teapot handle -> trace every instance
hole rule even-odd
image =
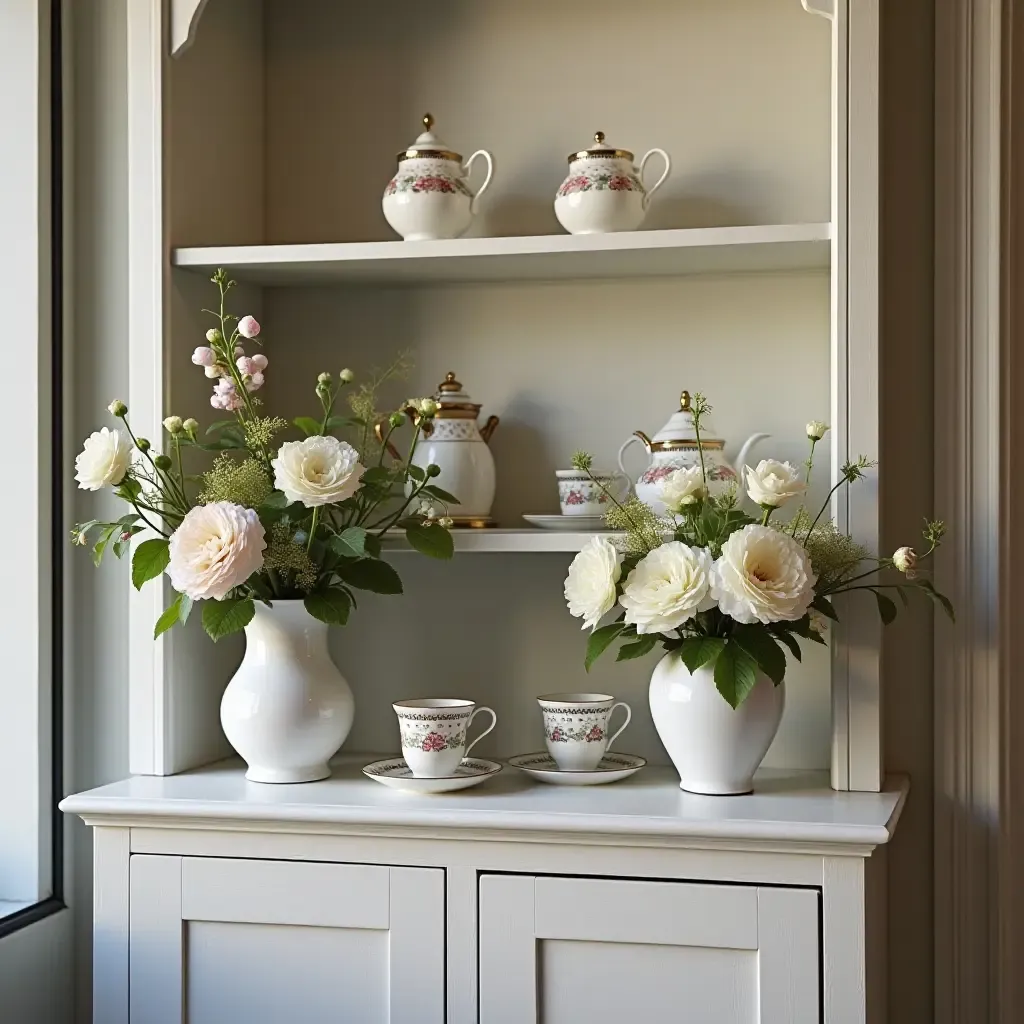
[[[643,440],[638,435],[634,434],[629,437],[620,447],[617,458],[619,468],[622,474],[626,477],[627,481],[633,481],[624,464],[624,455],[626,451],[632,444],[637,443],[643,444]],[[650,458],[647,464],[650,465]]]
[[[671,161],[669,155],[663,150],[659,148],[653,148],[644,154],[639,166],[638,174],[642,181],[645,167],[650,157],[656,154],[663,159],[665,166],[663,173],[656,183],[646,191],[641,206],[646,210],[654,193],[661,187],[671,172]]]
[[[471,198],[470,209],[471,214],[475,214],[478,200],[490,185],[494,171],[494,163],[492,155],[486,150],[481,149],[471,155],[462,169],[464,177],[468,177],[473,163],[478,157],[482,157],[487,163],[487,173],[484,182]]]

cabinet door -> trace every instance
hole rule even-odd
[[[130,1024],[281,1024],[287,1020],[302,1024],[400,1022],[442,1024],[444,1017],[444,871],[360,865],[151,856],[132,856],[130,864]]]
[[[638,1020],[646,1024],[816,1024],[820,1023],[818,893],[810,890],[595,879],[483,875],[479,887],[479,991],[481,1024],[577,1024],[618,1024]]]

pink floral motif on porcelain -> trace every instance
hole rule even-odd
[[[611,190],[609,191],[646,193],[644,186],[636,175],[601,169],[588,170],[581,173],[572,174],[563,182],[558,191],[557,196],[562,197],[583,192]]]

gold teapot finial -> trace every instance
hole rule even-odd
[[[691,412],[691,394],[686,390],[682,390],[680,397],[680,410],[686,412]]]
[[[595,143],[598,145],[603,145],[605,141],[605,133],[602,131],[597,131],[594,136]]]
[[[428,112],[422,117],[422,122],[426,131],[430,132],[435,122],[434,116]]]

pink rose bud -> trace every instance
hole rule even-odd
[[[260,332],[260,325],[256,319],[250,315],[246,315],[239,320],[238,327],[239,332],[244,338],[251,339],[257,337]]]
[[[246,389],[250,392],[254,392],[264,385],[264,376],[260,371],[255,371],[246,382]]]
[[[211,366],[216,362],[216,357],[213,349],[207,346],[200,346],[195,349],[192,358],[192,362],[196,365],[207,367]]]
[[[266,356],[261,353],[258,353],[251,357],[251,361],[257,371],[262,371],[266,369],[268,364],[268,360]]]
[[[236,345],[233,353],[235,357],[241,357],[245,355],[245,351],[242,345]]]
[[[251,374],[255,369],[250,358],[243,355],[236,359],[236,366],[241,374]]]

